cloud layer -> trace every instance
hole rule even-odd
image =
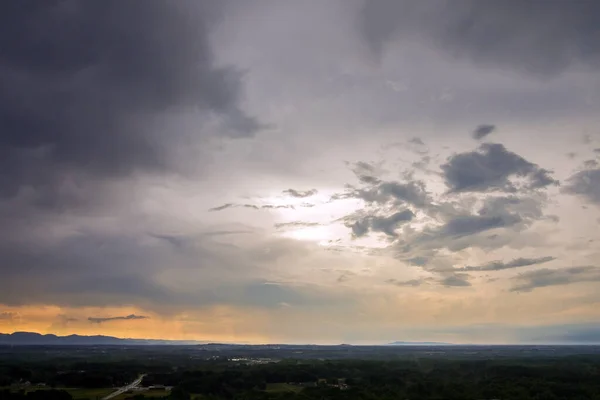
[[[595,1],[547,2],[500,0],[412,1],[370,0],[315,2],[148,1],[141,4],[116,1],[23,1],[0,4],[0,299],[0,331],[23,330],[253,342],[382,343],[399,340],[499,343],[542,340],[544,326],[548,337],[567,342],[588,337],[600,315],[598,280],[600,202],[599,47],[595,31],[600,13]],[[568,326],[581,333],[569,338]]]

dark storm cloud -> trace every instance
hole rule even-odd
[[[359,15],[361,32],[373,53],[379,58],[386,46],[395,40],[419,41],[436,47],[453,57],[471,60],[476,63],[499,68],[512,68],[521,72],[545,76],[557,74],[574,65],[581,65],[595,69],[600,67],[600,44],[598,28],[600,24],[600,3],[591,1],[479,0],[424,0],[416,2],[409,0],[367,0]]]
[[[499,261],[495,261],[484,265],[478,266],[468,266],[464,267],[464,271],[495,271],[516,268],[540,264],[555,260],[557,258],[550,256],[535,258],[518,258],[508,262],[504,263]]]
[[[0,253],[2,257],[2,277],[0,281],[0,304],[14,306],[48,304],[70,307],[113,307],[127,304],[171,316],[173,311],[222,304],[240,306],[270,304],[274,293],[280,297],[279,302],[302,305],[328,301],[332,297],[324,290],[317,288],[308,289],[281,284],[276,288],[255,282],[262,265],[268,265],[282,257],[303,254],[304,246],[292,240],[275,240],[263,242],[258,248],[224,243],[217,238],[200,234],[188,235],[134,233],[108,234],[83,231],[57,242],[45,243],[30,242],[18,244],[0,240]]]
[[[370,231],[383,233],[391,237],[396,237],[397,235],[395,231],[401,224],[411,221],[415,216],[413,212],[409,210],[405,210],[386,217],[378,216],[368,216],[358,220],[349,226],[352,230],[353,235],[357,237],[365,236]]]
[[[580,267],[573,267],[557,269],[543,269],[522,273],[513,279],[514,285],[510,290],[516,292],[528,292],[538,288],[552,286],[566,285],[574,283],[585,282],[596,282],[600,281],[600,268],[592,266],[582,266]]]
[[[563,188],[563,192],[580,196],[590,202],[600,205],[600,169],[583,170],[576,173],[567,180],[567,185]]]
[[[178,132],[164,131],[160,128],[162,118],[177,112],[192,112],[220,122],[226,135],[238,137],[252,136],[261,126],[240,109],[240,74],[232,68],[216,66],[208,40],[207,23],[217,18],[219,6],[215,2],[199,1],[166,2],[157,0],[125,2],[116,0],[96,1],[23,1],[0,3],[0,115],[0,196],[11,196],[27,184],[46,194],[50,201],[60,195],[60,186],[66,176],[76,173],[87,180],[90,176],[119,177],[141,169],[154,171],[169,168],[165,148],[176,144]]]
[[[131,314],[126,316],[108,317],[88,317],[88,321],[92,322],[93,323],[101,323],[110,321],[121,320],[135,320],[148,319],[149,317],[141,315],[137,315]]]
[[[172,294],[155,283],[154,275],[162,260],[169,259],[171,267],[182,261],[175,259],[167,241],[161,241],[159,246],[145,246],[141,244],[143,238],[121,235],[86,234],[82,232],[53,245],[19,241],[14,244],[5,240],[0,246],[3,262],[0,283],[0,303],[13,305],[34,304],[52,304],[74,306],[102,306],[118,304],[133,304],[141,298],[165,302],[171,299]],[[202,257],[207,257],[209,253],[203,253]],[[178,249],[177,253],[187,254]]]
[[[445,181],[451,192],[478,192],[497,191],[514,192],[518,189],[510,178],[527,178],[528,182],[525,188],[536,189],[557,184],[557,182],[549,176],[549,171],[540,168],[517,154],[507,150],[502,144],[490,143],[484,143],[475,151],[456,154],[450,157],[446,164],[440,165]]]
[[[283,191],[283,194],[298,198],[303,198],[310,197],[318,193],[317,189],[312,189],[304,191],[301,191],[292,189],[288,189]]]
[[[495,125],[480,125],[473,131],[472,135],[474,139],[479,140],[480,140],[492,133],[496,128]]]

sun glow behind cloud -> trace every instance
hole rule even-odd
[[[169,2],[149,0],[141,7],[111,2],[64,7],[64,2],[36,2],[29,14],[0,6],[0,18],[13,34],[10,48],[0,56],[0,84],[9,95],[0,98],[0,198],[0,325],[3,329],[107,334],[249,341],[374,341],[440,338],[452,331],[452,340],[471,340],[467,327],[479,325],[571,324],[598,320],[600,168],[598,44],[590,42],[598,13],[596,2],[537,2],[539,19],[530,20],[526,2],[464,0],[451,4],[451,14],[424,0],[405,8],[405,1],[263,2],[185,2],[175,7]],[[150,316],[146,319],[113,319],[90,325],[88,318],[118,318],[130,315]],[[500,329],[476,339],[513,337]],[[27,32],[47,16],[49,30]],[[567,39],[547,43],[549,28]],[[495,40],[478,35],[493,25]],[[82,35],[70,35],[72,26],[82,27]],[[472,19],[472,29],[464,30],[464,18]],[[132,26],[126,12],[140,16]],[[93,47],[81,41],[92,37]]]

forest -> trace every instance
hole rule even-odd
[[[126,392],[114,399],[120,400],[167,399],[243,400],[300,399],[362,399],[366,400],[423,399],[600,399],[600,357],[596,354],[573,354],[556,356],[549,352],[538,356],[481,358],[477,354],[470,358],[462,356],[420,356],[418,352],[401,356],[373,359],[301,359],[289,358],[258,360],[222,356],[191,359],[188,352],[174,348],[155,352],[143,350],[128,352],[116,349],[105,350],[101,356],[95,357],[95,349],[86,357],[79,352],[66,351],[49,356],[43,352],[0,356],[0,399],[19,399],[96,400],[101,398],[97,389],[111,390],[127,384],[144,373],[141,388],[168,388],[168,391],[143,390]]]

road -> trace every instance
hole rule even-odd
[[[141,374],[136,380],[129,384],[120,388],[114,392],[102,398],[101,400],[108,400],[121,394],[125,392],[138,386],[141,382],[145,375],[146,374]]]

